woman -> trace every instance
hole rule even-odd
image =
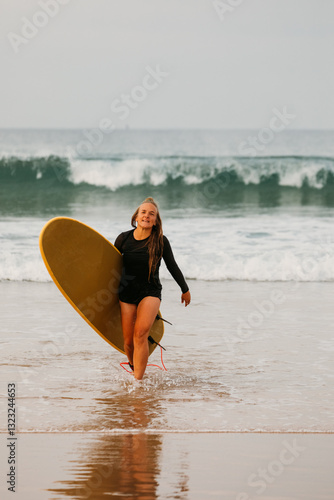
[[[141,380],[145,371],[149,354],[148,340],[149,332],[158,313],[161,301],[161,291],[162,287],[159,278],[159,269],[162,257],[169,271],[182,290],[181,301],[185,306],[189,305],[191,298],[190,292],[182,273],[176,263],[168,239],[163,235],[162,224],[157,204],[153,198],[146,198],[132,216],[131,223],[135,229],[122,233],[117,237],[114,245],[123,255],[123,268],[119,291],[119,295],[124,343],[124,349],[136,379]]]

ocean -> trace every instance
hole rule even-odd
[[[214,482],[220,477],[218,457],[226,444],[234,458],[225,470],[241,460],[233,443],[219,435],[259,433],[283,435],[275,443],[277,454],[292,432],[308,451],[314,448],[306,433],[327,434],[334,433],[334,334],[333,289],[334,273],[334,137],[331,131],[284,131],[268,137],[255,131],[117,130],[108,134],[93,130],[2,130],[0,137],[0,286],[2,301],[0,345],[1,353],[1,402],[7,402],[7,384],[15,384],[17,399],[17,427],[22,445],[22,482],[29,486],[21,498],[102,498],[110,476],[117,483],[118,499],[128,491],[120,481],[125,470],[115,465],[104,477],[101,447],[117,462],[125,460],[134,474],[122,479],[129,488],[145,460],[152,465],[142,471],[147,478],[147,498],[208,498],[209,486],[204,486],[209,470],[197,488],[195,476],[205,470],[196,456],[200,448],[215,473]],[[113,243],[118,234],[129,229],[132,213],[146,196],[153,196],[159,204],[165,233],[189,285],[193,302],[185,309],[180,302],[180,291],[163,264],[160,269],[163,287],[162,315],[173,324],[166,326],[163,339],[165,372],[151,366],[142,382],[137,382],[119,366],[125,357],[105,343],[72,309],[50,279],[39,252],[38,236],[45,223],[56,215],[75,218],[95,228]],[[53,450],[54,464],[46,457],[41,491],[32,484],[36,462],[47,455],[47,447]],[[249,439],[247,464],[254,468],[253,447],[264,442]],[[240,476],[232,493],[220,494],[219,498],[237,499],[242,488]],[[87,493],[87,480],[98,476],[102,482]],[[5,439],[8,424],[4,414],[0,424],[1,437]],[[34,470],[24,453],[35,449]],[[185,489],[187,467],[192,467],[191,486]],[[157,348],[149,362],[162,365]],[[314,498],[316,494],[311,488],[302,498]],[[272,461],[272,447],[268,445],[265,456]],[[309,465],[307,452],[301,455]],[[268,495],[267,499],[288,497]],[[95,456],[95,466],[87,456]]]
[[[52,217],[62,215],[76,218],[93,226],[113,242],[120,231],[128,229],[131,216],[137,205],[149,194],[159,201],[166,236],[170,238],[179,263],[188,279],[222,281],[304,281],[329,282],[334,279],[333,239],[334,187],[334,145],[332,132],[292,131],[279,133],[270,143],[246,148],[245,144],[257,135],[251,131],[116,131],[100,137],[95,130],[77,131],[2,131],[0,141],[0,220],[1,247],[0,280],[43,282],[50,280],[38,254],[37,237],[45,222]],[[252,152],[252,156],[241,156],[240,151]],[[163,270],[162,277],[169,279],[168,273]]]

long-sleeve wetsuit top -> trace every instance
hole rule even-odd
[[[134,290],[145,289],[157,289],[161,291],[161,284],[159,278],[160,259],[153,274],[148,281],[149,269],[149,255],[147,243],[148,238],[141,240],[136,240],[133,234],[135,229],[121,233],[116,239],[114,245],[120,252],[123,256],[123,267],[120,285],[120,291],[129,288]],[[168,270],[180,287],[183,293],[186,293],[189,289],[182,273],[175,260],[169,241],[166,236],[163,236],[163,253],[162,257],[166,264]]]

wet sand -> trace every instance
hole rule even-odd
[[[1,486],[1,499],[31,500],[82,499],[122,498],[204,500],[212,498],[234,500],[332,500],[334,488],[332,465],[334,461],[334,436],[323,434],[189,433],[151,434],[147,433],[107,435],[99,434],[34,433],[18,435],[17,448],[18,463],[15,494],[6,490],[3,478]],[[5,472],[5,436],[1,434],[1,471]]]

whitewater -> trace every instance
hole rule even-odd
[[[334,150],[331,132],[284,132],[257,157],[239,156],[238,145],[251,133],[246,131],[116,131],[94,150],[92,155],[83,157],[74,154],[76,144],[82,139],[83,131],[3,131],[0,142],[0,281],[49,281],[39,253],[38,236],[45,223],[54,216],[73,217],[95,228],[113,243],[119,233],[130,228],[131,216],[137,205],[147,196],[154,196],[160,204],[164,232],[171,241],[175,255],[187,279],[217,281],[267,281],[330,282],[334,280],[333,216],[334,212]],[[162,278],[171,279],[162,265]]]
[[[298,281],[334,281],[334,255],[332,219],[324,215],[318,218],[305,217],[302,222],[300,216],[282,213],[279,217],[265,213],[241,217],[189,216],[185,225],[183,218],[177,215],[164,218],[164,232],[170,239],[180,267],[185,270],[186,278],[195,280]],[[1,280],[28,281],[46,282],[50,280],[39,253],[38,240],[39,234],[44,224],[49,218],[37,218],[28,217],[20,219],[20,223],[14,218],[0,219],[1,248],[0,271]],[[129,220],[131,214],[103,217],[104,207],[95,208],[93,213],[72,213],[71,216],[91,225],[113,243],[119,233],[131,227]],[[172,279],[163,264],[160,275],[167,279]]]

